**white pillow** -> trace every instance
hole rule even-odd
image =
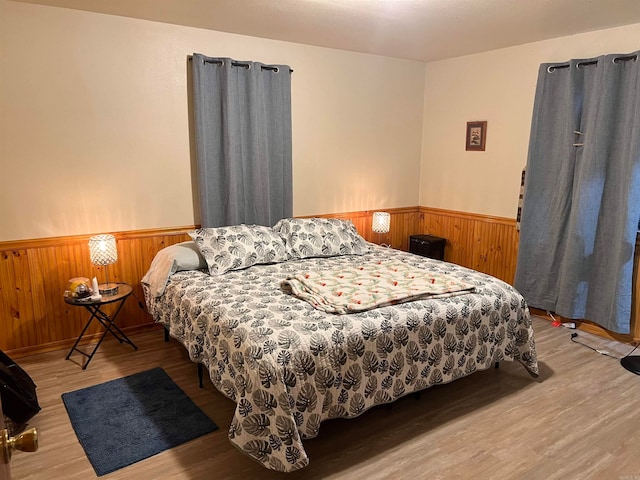
[[[193,241],[185,241],[162,249],[155,256],[148,271],[140,282],[147,285],[153,297],[157,297],[163,294],[166,285],[170,276],[178,271],[206,269],[207,265],[206,261]]]

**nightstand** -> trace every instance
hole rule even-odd
[[[131,286],[125,283],[119,283],[117,292],[112,295],[103,295],[101,299],[93,302],[90,297],[84,298],[75,298],[65,295],[64,299],[67,304],[84,307],[92,314],[66,357],[67,361],[75,350],[85,356],[87,360],[81,369],[86,369],[107,334],[110,333],[121,343],[127,343],[137,350],[137,346],[129,339],[115,323],[115,321],[125,301],[131,294],[133,290]],[[79,343],[94,319],[96,319],[105,329],[105,330],[91,353],[87,353],[77,348]],[[111,315],[103,311],[102,307],[109,304],[117,304],[115,312]]]
[[[446,241],[446,239],[430,235],[420,234],[422,235],[410,235],[409,250],[412,253],[423,256],[439,260],[444,260],[444,252]]]

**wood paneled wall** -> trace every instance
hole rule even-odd
[[[64,302],[63,295],[69,279],[76,276],[96,277],[103,282],[105,278],[104,268],[108,268],[111,280],[129,283],[134,286],[134,295],[127,300],[118,318],[118,325],[129,331],[153,326],[152,318],[144,311],[144,301],[140,280],[148,268],[155,254],[164,247],[189,239],[187,233],[194,225],[176,228],[114,233],[118,244],[119,262],[107,267],[96,267],[89,261],[88,240],[90,235],[7,242],[0,242],[0,349],[16,357],[37,352],[70,347],[89,317],[85,308],[70,306]],[[372,211],[365,211],[323,215],[323,217],[350,219],[364,238],[375,243],[384,243],[403,250],[408,250],[410,235],[424,233],[446,238],[445,260],[475,269],[512,283],[515,272],[518,238],[514,220],[417,206],[384,210],[391,214],[391,229],[389,234],[377,234],[371,231]],[[636,301],[633,317],[633,334],[625,336],[614,335],[584,321],[582,327],[594,333],[627,341],[640,339],[640,307]],[[96,323],[89,332],[88,340],[100,334],[102,329]],[[640,282],[635,282],[635,297],[640,296]],[[636,270],[640,255],[636,249]]]
[[[144,299],[139,282],[149,266],[156,252],[168,245],[190,239],[184,232],[194,227],[114,233],[117,239],[119,259],[118,263],[105,267],[96,267],[89,261],[88,235],[0,243],[0,348],[15,356],[66,347],[70,347],[88,319],[89,312],[84,308],[65,304],[63,296],[70,278],[81,276],[92,278],[96,275],[101,282],[105,280],[105,268],[109,269],[110,281],[126,282],[134,286],[133,294],[125,303],[118,319],[118,325],[128,330],[134,328],[152,324],[150,316],[143,311]],[[88,332],[88,339],[102,331],[96,321]]]
[[[489,274],[512,284],[515,276],[518,242],[518,234],[515,220],[497,217],[421,207],[417,228],[419,232],[446,238],[445,260]]]
[[[115,264],[105,267],[97,267],[90,263],[88,244],[89,235],[50,238],[8,242],[0,242],[0,349],[15,357],[38,352],[70,347],[88,319],[89,314],[84,308],[69,305],[64,302],[63,294],[70,278],[81,276],[90,278],[97,276],[100,282],[105,280],[105,268],[109,269],[109,280],[129,283],[134,287],[133,294],[126,302],[118,318],[118,325],[126,331],[152,327],[154,322],[144,309],[144,299],[140,281],[148,269],[155,254],[164,247],[189,239],[187,232],[196,227],[192,225],[175,228],[113,233],[117,241],[119,261]],[[391,213],[391,233],[382,236],[371,232],[372,211],[345,213],[325,216],[352,220],[362,235],[368,240],[378,243],[387,243],[397,248],[408,249],[408,236],[413,233],[418,213],[418,207],[387,210]],[[85,337],[89,341],[93,340],[103,331],[95,321]]]

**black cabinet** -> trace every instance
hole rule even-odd
[[[420,234],[422,235],[411,235],[409,243],[409,251],[415,254],[439,260],[444,260],[444,252],[446,241],[446,239],[430,235]]]

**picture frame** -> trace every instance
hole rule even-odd
[[[487,121],[474,121],[472,122],[467,122],[466,135],[466,151],[485,151],[486,141]]]

